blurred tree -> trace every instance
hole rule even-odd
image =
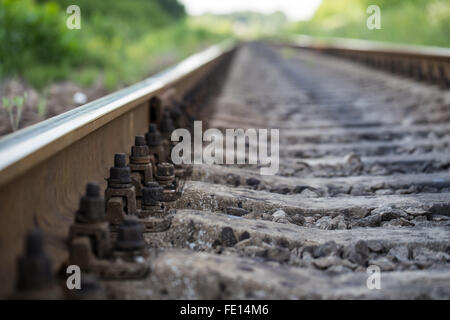
[[[38,5],[31,0],[24,0],[20,1],[10,0],[0,0],[0,73],[4,74],[12,74],[21,72],[35,64],[59,64],[68,57],[77,61],[77,54],[79,51],[79,46],[72,36],[70,32],[65,26],[64,16],[62,16],[59,6],[55,3],[48,3],[44,5]]]
[[[315,35],[346,37],[395,42],[444,46],[450,46],[450,0],[330,0],[323,0],[318,10],[310,21],[296,23],[293,28],[296,32]],[[370,5],[378,5],[381,10],[381,30],[369,30],[366,26],[366,8]]]
[[[158,3],[160,7],[164,9],[170,16],[177,19],[185,16],[185,10],[184,5],[180,4],[177,0],[157,0]]]

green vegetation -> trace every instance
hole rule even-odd
[[[69,63],[80,63],[80,46],[74,37],[65,27],[65,21],[59,11],[59,7],[54,3],[39,5],[30,0],[17,1],[13,0],[0,0],[0,75],[23,75],[27,78],[34,78],[45,69],[49,78],[57,79],[67,73],[67,67]]]
[[[450,0],[328,0],[324,0],[318,10],[310,21],[295,23],[291,28],[290,32],[320,36],[344,37],[412,44],[441,46],[450,47]],[[367,7],[374,4],[379,6],[381,10],[381,30],[369,30],[366,26],[366,20],[368,16],[366,12]]]
[[[14,131],[18,130],[20,121],[22,114],[24,104],[27,97],[26,93],[22,96],[15,96],[10,99],[11,98],[3,97],[2,100],[2,107],[7,110],[9,117],[10,124],[13,131]]]
[[[227,14],[204,14],[191,19],[193,25],[204,28],[215,28],[213,29],[216,33],[229,34],[234,34],[239,37],[245,39],[254,39],[264,37],[280,35],[286,32],[285,28],[287,24],[287,17],[281,12],[275,12],[271,14],[265,14],[249,11],[244,11]]]
[[[60,0],[56,2],[47,0],[0,0],[0,78],[20,77],[38,89],[42,89],[52,82],[65,79],[71,80],[83,86],[90,86],[99,78],[107,89],[111,90],[133,83],[202,48],[224,39],[227,35],[213,32],[204,27],[191,25],[185,16],[184,7],[175,0],[115,0],[103,1],[81,0]],[[67,13],[66,8],[72,4],[78,5],[81,10],[81,29],[70,30],[66,26]]]

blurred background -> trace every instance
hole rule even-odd
[[[201,0],[96,0],[0,0],[0,93],[2,106],[0,110],[0,136],[63,112],[147,77],[202,49],[230,37],[248,40],[271,38],[286,39],[291,35],[304,34],[316,36],[353,38],[412,44],[450,47],[450,0],[229,0],[223,1]],[[367,6],[377,4],[381,10],[381,30],[369,30],[366,26]],[[67,29],[66,22],[68,17],[67,6],[77,4],[81,10],[81,29]]]

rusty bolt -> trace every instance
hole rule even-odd
[[[142,157],[147,157],[149,154],[149,150],[147,145],[146,144],[145,137],[143,136],[136,136],[135,139],[135,143],[133,147],[132,145],[131,152],[131,156],[132,158],[137,157],[135,158]]]
[[[175,129],[174,124],[169,111],[165,111],[162,119],[160,125],[160,129],[163,134],[171,134],[174,129]]]
[[[143,188],[143,192],[142,205],[145,206],[155,206],[159,204],[163,199],[163,189],[158,183],[154,182],[152,182],[145,184],[147,185]]]
[[[145,243],[143,235],[144,226],[140,223],[133,217],[126,216],[119,228],[118,237],[116,244],[116,249],[120,251],[133,251],[142,249],[145,247]]]
[[[161,143],[161,135],[157,128],[156,124],[153,123],[149,125],[149,130],[146,134],[145,138],[146,138],[147,145],[150,147],[158,147]]]
[[[177,121],[181,116],[182,115],[182,111],[180,105],[176,103],[170,111],[171,119],[172,117],[173,121]]]
[[[50,287],[53,282],[53,276],[51,268],[51,261],[46,255],[43,248],[43,235],[38,229],[27,233],[26,242],[25,253],[18,261],[18,268],[17,291],[25,291]]]
[[[75,220],[81,223],[103,221],[106,219],[105,214],[104,199],[100,195],[100,188],[98,184],[90,182],[86,187],[86,194],[80,199],[79,210],[77,211]]]
[[[136,136],[135,139],[135,145],[138,146],[145,146],[146,144],[145,137],[143,136]]]
[[[109,183],[116,184],[127,184],[131,183],[130,168],[126,166],[126,155],[123,153],[117,153],[119,154],[115,154],[114,161],[114,167],[110,168],[110,177],[108,180]]]
[[[174,174],[174,165],[170,163],[166,162],[162,162],[164,163],[159,163],[157,166],[157,176],[162,177],[172,177]]]

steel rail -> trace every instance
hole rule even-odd
[[[141,102],[192,73],[200,67],[210,62],[234,48],[235,44],[234,40],[228,40],[191,56],[172,67],[131,86],[118,91],[69,111],[13,133],[0,139],[0,187],[18,175],[56,153],[100,127],[123,114]]]
[[[299,47],[319,49],[327,50],[332,49],[358,51],[372,53],[395,53],[403,55],[422,57],[427,57],[437,59],[442,59],[446,60],[450,59],[450,48],[431,46],[408,45],[404,44],[398,44],[378,41],[342,38],[313,37],[305,35],[299,35],[290,38],[292,44]]]
[[[429,82],[433,84],[437,84],[445,88],[450,88],[450,48],[397,44],[383,42],[353,39],[336,38],[313,37],[302,35],[297,35],[289,38],[288,43],[292,47],[296,48],[307,49],[351,59],[353,61],[360,62],[376,68],[383,69],[393,73],[415,78],[416,80]]]

